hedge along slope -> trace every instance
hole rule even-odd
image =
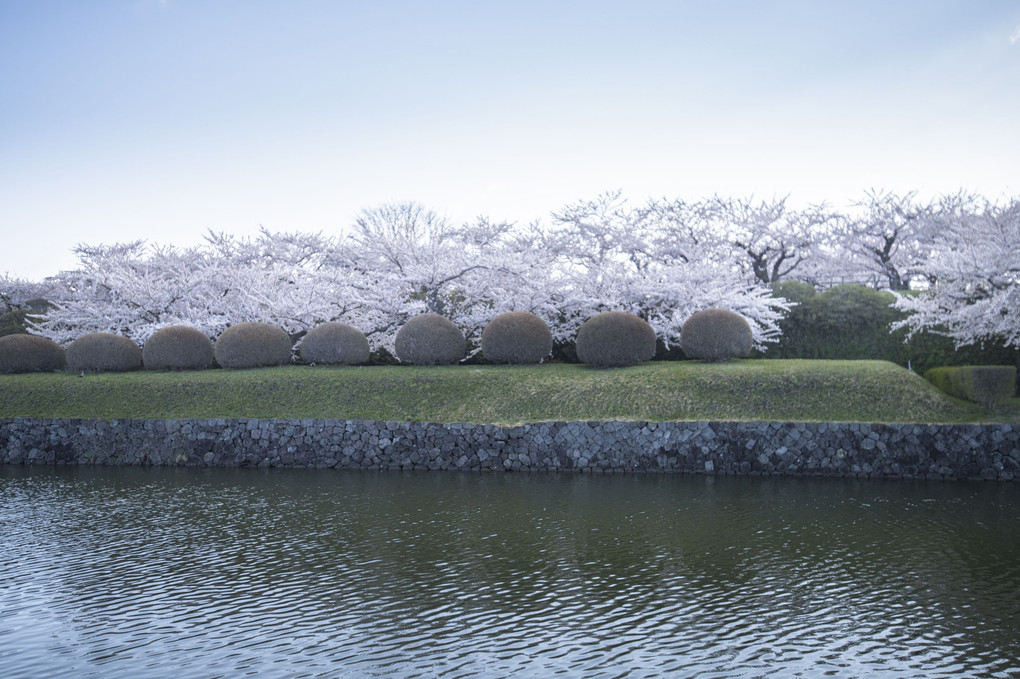
[[[959,366],[935,368],[925,372],[924,378],[949,395],[978,403],[989,409],[995,408],[996,404],[1003,402],[1016,394],[1017,369],[1013,366]]]
[[[212,341],[202,332],[187,326],[178,325],[163,328],[153,334],[143,346],[142,353],[144,368],[150,370],[192,370],[209,368],[213,364],[214,354]]]
[[[451,321],[437,314],[425,313],[412,318],[400,328],[395,339],[395,351],[398,358],[402,361],[418,365],[446,365],[456,363],[466,356],[466,338],[459,328]]]
[[[551,353],[553,342],[552,334],[546,322],[536,315],[525,311],[516,311],[501,314],[495,317],[486,325],[481,337],[481,347],[485,358],[492,363],[517,364],[538,363]]]
[[[215,359],[222,368],[239,369],[282,365],[289,363],[291,358],[292,344],[289,336],[282,328],[268,323],[242,322],[229,327],[217,338],[214,348]]]
[[[607,367],[628,365],[649,360],[655,355],[656,345],[656,337],[653,328],[645,321],[632,313],[617,311],[610,311],[601,313],[587,320],[579,329],[575,341],[578,359],[582,362],[594,366]]]
[[[301,362],[309,364],[336,365],[356,365],[368,362],[370,351],[367,339],[361,331],[349,325],[337,322],[327,322],[315,327],[306,334],[298,347],[298,354]]]
[[[64,349],[50,339],[38,335],[18,334],[12,334],[0,337],[0,373],[46,372],[55,371],[63,369],[66,363],[66,353]]]
[[[106,371],[128,371],[140,369],[142,362],[142,351],[135,342],[124,336],[106,332],[97,332],[83,335],[72,342],[67,349],[66,354],[67,367],[72,370],[93,372]]]
[[[750,326],[742,316],[732,311],[718,308],[709,308],[695,313],[685,321],[681,329],[680,346],[687,358],[716,361],[732,358],[745,358],[749,356],[753,345],[753,336]]]

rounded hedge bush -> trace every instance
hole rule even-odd
[[[252,322],[244,322],[229,326],[217,339],[214,346],[214,355],[217,362],[222,368],[239,369],[285,365],[291,361],[292,343],[290,337],[282,328],[268,323]]]
[[[594,366],[607,367],[627,365],[649,360],[654,357],[656,349],[656,338],[654,330],[646,321],[631,313],[618,311],[602,312],[586,321],[579,329],[575,339],[575,345],[578,359],[582,362]]]
[[[400,328],[395,339],[395,353],[401,361],[418,365],[443,365],[455,363],[463,359],[466,354],[466,340],[464,334],[452,321],[433,313],[425,313],[412,318]]]
[[[140,369],[142,362],[142,351],[136,343],[127,337],[107,332],[95,332],[80,336],[69,345],[66,352],[66,364],[70,370],[94,372],[105,371],[128,371]]]
[[[208,368],[213,364],[214,354],[212,341],[203,333],[194,328],[180,325],[163,328],[154,333],[145,343],[142,349],[143,365],[146,370],[199,370]]]
[[[729,310],[716,308],[710,308],[694,313],[682,326],[680,339],[681,349],[688,358],[715,361],[749,356],[753,345],[753,336],[749,324],[741,315]]]
[[[304,336],[298,348],[299,359],[304,363],[330,365],[356,365],[368,362],[370,351],[367,339],[361,331],[349,325],[337,322],[327,322],[315,327]]]
[[[553,341],[552,334],[546,322],[536,315],[525,311],[515,311],[497,315],[486,326],[481,335],[481,347],[485,358],[492,363],[516,364],[539,363],[551,353]]]
[[[44,372],[62,370],[66,363],[66,352],[61,346],[49,339],[38,335],[20,334],[13,334],[0,337],[0,373]]]

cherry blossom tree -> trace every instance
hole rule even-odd
[[[787,198],[757,201],[753,198],[724,198],[716,196],[705,205],[719,239],[729,242],[738,256],[737,263],[760,284],[768,285],[788,277],[811,256],[830,232],[829,226],[834,216],[825,206],[813,206],[800,210],[795,210],[787,206]]]
[[[32,281],[4,273],[0,278],[0,314],[41,305],[45,301],[65,295],[63,285],[56,278],[48,278],[40,282]]]
[[[258,321],[277,324],[297,338],[319,323],[340,320],[361,327],[374,328],[375,320],[361,298],[360,287],[367,285],[363,276],[349,265],[349,258],[341,244],[335,239],[316,234],[262,231],[257,239],[238,239],[222,234],[208,234],[203,252],[209,264],[205,276],[212,286],[205,299],[208,312],[223,322]]]
[[[336,244],[330,239],[302,234],[275,234],[264,230],[257,239],[240,239],[210,232],[205,246],[183,249],[137,242],[98,246],[78,245],[75,250],[81,266],[58,277],[67,293],[52,300],[54,306],[36,326],[38,332],[65,344],[84,332],[105,331],[123,334],[141,343],[163,326],[187,324],[215,337],[230,325],[244,320],[276,323],[297,337],[315,324],[341,317],[357,304],[350,277],[325,263]]]
[[[747,317],[758,347],[780,335],[778,322],[788,304],[772,295],[769,283],[819,267],[822,253],[837,246],[828,237],[840,216],[821,206],[793,211],[785,201],[658,199],[634,207],[617,191],[566,205],[552,214],[549,226],[536,222],[522,226],[481,217],[458,225],[417,203],[386,204],[361,212],[349,233],[341,236],[264,230],[248,239],[210,231],[203,244],[189,248],[133,243],[76,247],[79,266],[39,285],[5,277],[0,280],[0,303],[11,309],[41,295],[56,305],[32,329],[65,344],[84,332],[105,330],[127,335],[140,343],[166,325],[187,324],[215,338],[232,323],[261,320],[282,326],[296,339],[318,323],[338,320],[362,329],[374,349],[391,349],[396,330],[414,314],[429,311],[451,318],[476,345],[482,329],[499,312],[529,310],[546,320],[559,342],[571,339],[582,321],[603,310],[628,310],[647,320],[667,344],[677,341],[681,325],[693,312],[710,307],[726,307]],[[910,227],[939,235],[928,247],[908,245],[901,222],[911,215],[912,198],[870,193],[871,201],[856,219],[870,218],[901,229],[884,237],[881,223],[871,229],[873,248],[862,244],[854,261],[873,255],[873,270],[901,277],[919,272],[937,284],[926,294],[897,301],[912,313],[904,327],[941,327],[962,342],[993,335],[1015,341],[1016,254],[1016,201],[1005,206],[982,205],[965,195],[947,197],[921,211]],[[913,258],[920,264],[904,272],[903,263]]]
[[[1020,347],[1020,209],[1020,199],[1015,198],[1003,205],[985,202],[974,209],[965,208],[974,201],[944,200],[936,219],[938,227],[931,249],[914,270],[933,281],[929,289],[916,295],[899,294],[894,306],[910,315],[903,321],[895,324],[893,328],[906,328],[911,335],[922,330],[938,332],[953,338],[958,346],[989,340],[998,340],[1009,346]]]
[[[606,310],[621,310],[641,314],[640,301],[643,297],[644,278],[650,264],[643,215],[629,206],[619,191],[604,193],[592,200],[584,200],[569,204],[552,214],[553,228],[543,232],[542,248],[551,255],[555,273],[552,283],[559,292],[559,315],[553,329],[555,338],[560,341],[572,338],[581,324],[589,317]]]
[[[348,268],[357,272],[367,281],[358,289],[363,305],[375,311],[379,320],[376,345],[390,350],[396,329],[413,315],[425,312],[437,313],[454,321],[476,345],[485,323],[502,311],[527,310],[549,319],[552,310],[545,289],[549,260],[543,251],[535,246],[534,233],[519,233],[511,223],[492,221],[485,217],[457,226],[418,203],[393,203],[363,211],[356,220],[355,232],[344,244]]]
[[[635,313],[648,321],[667,345],[678,341],[680,326],[695,311],[714,306],[729,308],[748,318],[758,347],[779,335],[778,322],[786,302],[771,296],[767,288],[746,282],[734,262],[726,260],[710,230],[704,227],[704,210],[678,200],[653,202],[642,208],[631,208],[619,192],[608,192],[593,200],[575,202],[552,215],[557,228],[548,235],[545,246],[555,256],[561,289],[569,292],[561,302],[562,314],[558,338],[572,337],[581,321],[603,310],[621,310]]]
[[[649,240],[657,259],[665,263],[683,264],[707,260],[730,266],[736,263],[730,244],[718,228],[714,201],[699,201],[691,202],[678,198],[649,200],[644,209],[650,233]]]
[[[140,343],[160,327],[177,322],[186,322],[206,331],[202,309],[203,287],[209,284],[204,275],[204,269],[194,251],[169,248],[151,248],[141,241],[97,246],[79,245],[74,249],[80,263],[79,268],[58,275],[68,293],[51,300],[54,306],[35,327],[39,333],[65,344],[84,333],[102,331],[128,335]]]
[[[932,203],[919,202],[913,192],[901,195],[872,190],[866,193],[864,198],[853,204],[854,211],[844,216],[836,222],[835,235],[838,246],[836,257],[858,267],[863,271],[879,275],[886,279],[891,290],[904,290],[909,288],[909,270],[918,264],[931,245],[934,232]]]

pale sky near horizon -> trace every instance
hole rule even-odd
[[[1013,0],[634,0],[623,1],[437,0],[0,0],[0,271],[36,280],[74,266],[73,245],[137,240],[196,245],[208,229],[243,235],[268,230],[340,233],[360,211],[388,201],[415,200],[457,221],[480,215],[526,223],[568,204],[619,187],[629,198],[788,195],[795,204],[825,201],[840,208],[872,188],[931,195],[963,189],[994,199],[1020,194],[1020,2]]]

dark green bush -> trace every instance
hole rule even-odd
[[[200,370],[213,366],[214,354],[212,341],[203,333],[196,329],[186,326],[179,325],[162,328],[152,335],[145,343],[142,350],[143,364],[147,370]]]
[[[952,339],[930,332],[917,333],[907,342],[905,330],[890,331],[889,324],[904,318],[904,314],[891,306],[895,298],[891,293],[878,291],[861,285],[838,285],[812,295],[801,282],[784,282],[774,286],[776,295],[785,297],[787,292],[793,291],[788,299],[798,302],[780,323],[782,335],[778,343],[772,344],[761,354],[766,358],[870,359],[891,361],[905,367],[909,365],[920,375],[932,367],[962,365],[1004,365],[1017,364],[1020,351],[994,342],[955,348]]]
[[[370,365],[389,366],[396,365],[400,365],[399,359],[388,349],[384,347],[380,347],[371,351],[368,363]]]
[[[66,350],[66,363],[68,368],[75,371],[97,372],[102,371],[130,371],[139,369],[142,364],[142,351],[136,343],[127,337],[107,332],[97,332],[83,335],[74,340]]]
[[[34,298],[26,301],[23,306],[31,312],[39,314],[43,314],[48,310],[54,308],[54,304],[43,298]]]
[[[221,367],[231,369],[240,369],[284,365],[291,361],[292,342],[288,334],[281,328],[272,324],[255,322],[242,322],[228,327],[217,339],[214,346],[215,359]]]
[[[622,366],[649,360],[654,356],[656,348],[656,338],[654,330],[646,321],[631,313],[618,311],[610,311],[601,313],[585,321],[579,329],[575,339],[575,346],[578,359],[583,363],[600,367]]]
[[[497,315],[486,326],[481,335],[481,348],[486,359],[492,363],[520,364],[539,363],[551,353],[553,343],[551,331],[545,321],[533,313],[522,311],[515,311]]]
[[[23,309],[15,309],[0,315],[0,337],[13,334],[27,334],[28,311]]]
[[[50,339],[41,336],[24,334],[12,334],[0,337],[0,373],[46,372],[60,370],[64,368],[66,361],[66,353],[64,349]]]
[[[315,327],[304,336],[298,348],[298,354],[301,361],[308,364],[335,365],[356,365],[368,362],[370,355],[369,344],[364,334],[358,329],[346,324],[335,322],[327,322]]]
[[[949,395],[978,403],[991,410],[997,403],[1010,398],[1016,394],[1017,369],[1012,366],[956,366],[933,368],[924,374],[924,378]]]
[[[775,283],[771,286],[774,297],[781,297],[795,304],[802,304],[814,297],[817,293],[816,289],[811,284],[801,281],[792,280],[790,281],[783,281]]]
[[[694,313],[682,326],[680,339],[681,349],[688,358],[712,361],[718,361],[733,358],[743,358],[749,356],[753,345],[752,331],[748,323],[741,315],[729,310],[717,308],[709,308]]]
[[[418,365],[442,365],[456,363],[466,356],[466,338],[458,327],[448,319],[433,313],[425,313],[412,318],[400,328],[395,339],[395,353],[401,361]]]
[[[0,313],[0,336],[5,336],[11,334],[27,334],[30,323],[39,320],[53,305],[43,298],[35,298],[25,302],[20,308],[10,308],[4,313]]]
[[[782,334],[779,343],[768,347],[764,356],[780,358],[869,359],[893,360],[899,364],[905,353],[903,344],[904,333],[894,338],[889,329],[890,324],[901,318],[902,314],[889,305],[896,299],[891,293],[877,291],[861,285],[837,285],[816,294],[807,293],[803,283],[788,282],[775,286],[776,294],[784,296],[786,292],[795,292],[788,299],[797,302],[780,323]]]

